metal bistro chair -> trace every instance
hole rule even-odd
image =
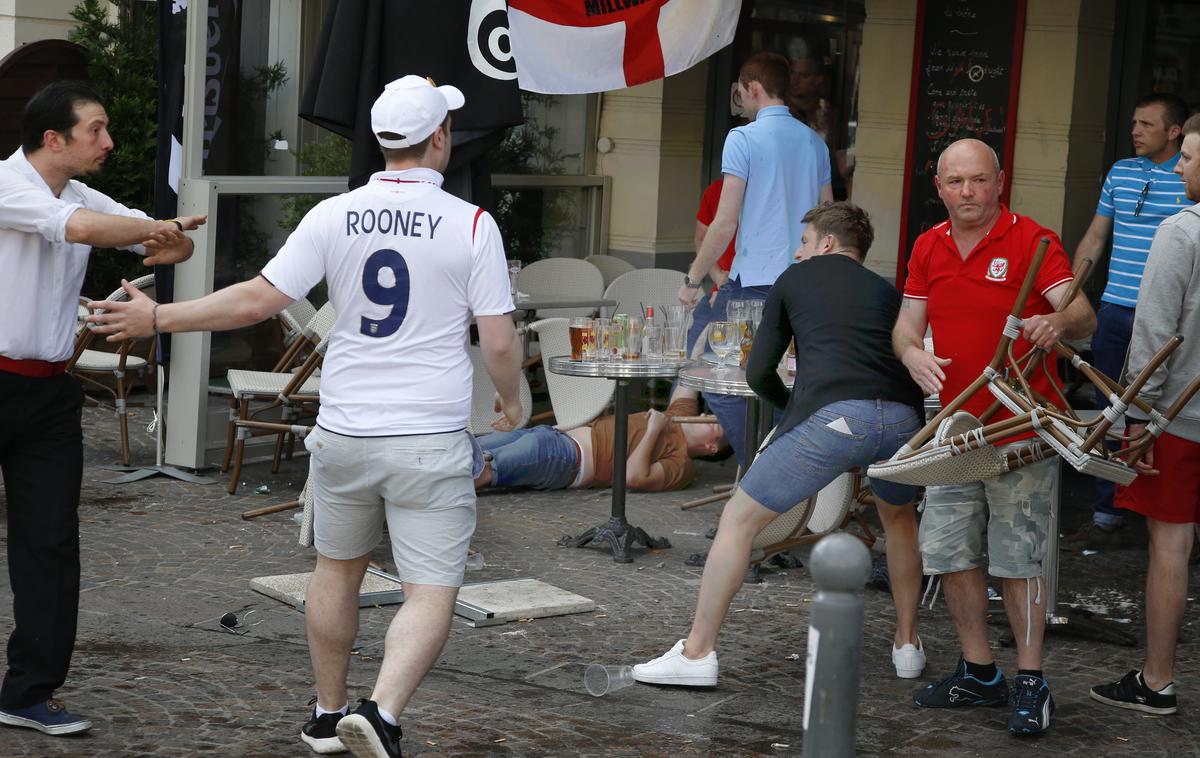
[[[647,306],[659,307],[677,303],[678,291],[683,279],[681,272],[668,269],[653,268],[633,270],[618,277],[605,289],[604,299],[617,301],[619,305],[614,309],[614,313],[625,313],[643,316],[643,308]]]
[[[85,327],[81,319],[73,355],[68,361],[67,370],[83,383],[109,393],[113,398],[118,418],[122,465],[130,465],[128,425],[128,397],[131,389],[139,383],[148,388],[152,386],[150,378],[154,364],[155,340],[124,340],[114,352],[91,349],[96,333]],[[151,274],[133,280],[130,284],[153,298],[155,279]],[[129,297],[122,287],[107,296],[108,301],[127,301]],[[134,350],[149,344],[144,353],[134,354]],[[81,300],[81,316],[87,316],[86,311]],[[112,380],[112,386],[105,380]]]
[[[560,430],[568,430],[590,423],[607,409],[614,397],[616,382],[610,379],[568,376],[554,373],[548,368],[551,358],[571,355],[568,322],[567,318],[550,318],[536,321],[527,328],[537,334],[541,348],[541,357],[556,428]]]
[[[226,374],[231,393],[226,449],[221,471],[228,470],[232,460],[233,468],[228,488],[231,494],[236,492],[247,440],[255,436],[273,435],[277,436],[272,471],[277,473],[286,443],[289,458],[297,435],[290,429],[301,413],[312,411],[318,401],[319,385],[319,369],[335,319],[333,307],[328,303],[318,310],[304,327],[302,337],[295,339],[273,370],[268,372],[232,369]],[[262,424],[261,415],[275,409],[280,409],[281,421],[279,425]],[[251,402],[263,402],[264,406],[251,410]]]
[[[605,289],[617,278],[626,273],[636,270],[636,266],[623,259],[609,255],[590,255],[583,259],[595,266],[602,272]]]

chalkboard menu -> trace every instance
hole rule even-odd
[[[978,139],[995,148],[1008,179],[1010,176],[1026,0],[920,0],[918,12],[905,173],[905,185],[897,282],[903,282],[913,243],[920,234],[948,217],[935,188],[936,161],[941,151],[956,140],[969,137]],[[1007,181],[1002,200],[1008,201]]]

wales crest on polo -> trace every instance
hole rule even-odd
[[[1002,282],[1007,280],[1008,264],[1007,258],[997,257],[990,261],[986,278],[991,281]]]

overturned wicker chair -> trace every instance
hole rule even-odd
[[[1052,382],[1058,405],[1033,390],[1027,378],[1035,371],[1048,372],[1049,352],[1034,347],[1018,358],[1013,347],[1024,322],[1020,317],[1050,242],[1043,237],[1024,280],[990,363],[972,384],[944,408],[888,461],[873,464],[868,470],[870,477],[923,486],[966,483],[996,476],[1057,454],[1080,472],[1128,486],[1137,476],[1135,465],[1200,387],[1200,377],[1195,378],[1164,414],[1136,398],[1140,388],[1183,341],[1182,335],[1171,338],[1153,357],[1146,366],[1125,388],[1090,365],[1060,340],[1050,351],[1071,361],[1072,365],[1109,397],[1110,405],[1092,421],[1081,421],[1058,386]],[[1119,451],[1109,451],[1104,443],[1111,427],[1133,405],[1152,419],[1144,432]],[[961,410],[968,400],[986,388],[996,399],[978,419]],[[1090,259],[1076,276],[1061,304],[1063,308],[1074,298],[1090,270]],[[1021,445],[998,447],[1003,441],[1032,432],[1037,435]],[[1010,418],[988,423],[1002,406],[1014,415]]]

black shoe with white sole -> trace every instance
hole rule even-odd
[[[346,752],[346,748],[336,734],[336,726],[345,715],[339,712],[326,713],[318,716],[314,707],[309,720],[302,726],[301,739],[317,754],[332,754]],[[310,704],[315,704],[316,699],[314,697]]]
[[[1117,707],[1140,711],[1157,715],[1169,715],[1177,712],[1177,701],[1173,682],[1158,691],[1150,689],[1145,683],[1140,671],[1133,670],[1116,682],[1094,686],[1090,691],[1090,696],[1096,701]]]
[[[1014,703],[1014,710],[1008,722],[1008,730],[1015,735],[1021,736],[1042,733],[1049,727],[1051,716],[1056,708],[1046,681],[1039,677],[1027,674],[1019,674],[1014,680],[1012,691],[1012,699]]]
[[[402,758],[400,743],[403,731],[399,725],[393,726],[384,721],[375,702],[367,699],[360,699],[358,708],[352,713],[342,718],[336,728],[337,735],[345,746],[357,758]]]
[[[925,686],[914,693],[914,704],[919,707],[944,708],[1002,705],[1008,702],[1009,690],[1002,672],[997,667],[997,672],[990,681],[983,681],[969,674],[965,661],[960,657],[954,673],[934,683]]]

